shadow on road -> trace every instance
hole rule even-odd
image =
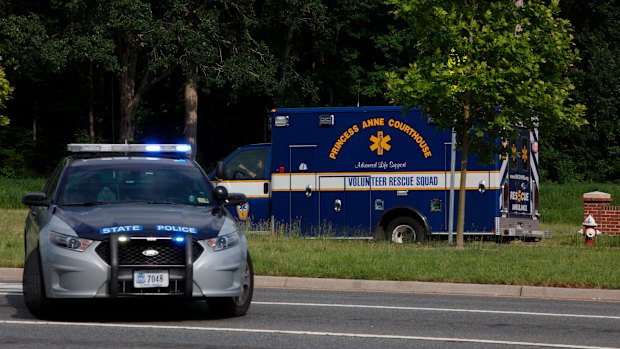
[[[57,315],[49,320],[56,321],[85,322],[137,322],[143,323],[148,322],[192,321],[199,320],[221,320],[209,312],[206,301],[202,300],[189,300],[162,298],[141,299],[137,297],[113,300],[104,299],[98,300],[60,300],[53,305]],[[10,306],[14,307],[16,312],[11,316],[15,319],[36,319],[27,309],[22,295],[14,295],[8,294],[6,298]]]

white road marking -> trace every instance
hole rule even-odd
[[[135,328],[142,329],[175,330],[204,331],[216,332],[218,331],[227,332],[273,334],[334,337],[357,338],[386,339],[421,341],[446,342],[456,342],[522,346],[526,346],[556,348],[586,349],[618,349],[620,348],[592,346],[530,342],[507,341],[449,337],[402,336],[400,335],[390,335],[355,333],[323,332],[309,331],[299,331],[256,329],[227,328],[187,326],[147,325],[96,323],[51,322],[41,321],[28,321],[0,320],[0,324],[51,326],[99,327],[104,328]]]
[[[0,295],[12,294],[17,293],[22,293],[22,284],[20,283],[6,283],[0,282]]]
[[[570,317],[579,318],[620,320],[620,316],[589,315],[583,314],[572,314],[550,313],[531,312],[511,311],[484,310],[476,309],[457,309],[417,307],[384,306],[344,304],[314,303],[275,302],[267,302],[253,301],[252,304],[273,305],[302,306],[330,307],[343,308],[358,308],[379,309],[402,310],[427,311],[444,312],[480,313],[515,315],[541,316],[556,317]]]
[[[399,310],[420,311],[443,312],[479,313],[494,314],[517,315],[559,317],[582,318],[593,319],[620,320],[620,316],[591,315],[585,314],[573,314],[551,313],[532,312],[512,311],[485,310],[475,309],[434,308],[422,307],[411,307],[389,306],[345,304],[313,303],[285,302],[269,302],[253,301],[252,304],[259,305],[274,305],[297,306],[333,307],[336,308],[358,308]],[[22,293],[22,287],[21,283],[0,283],[0,295],[11,293]]]
[[[105,323],[83,323],[9,320],[0,320],[1,324],[64,326],[91,327],[125,328],[160,329],[202,331],[214,331],[296,335],[360,338],[389,339],[421,341],[478,343],[485,344],[542,347],[582,349],[620,349],[620,347],[607,347],[531,342],[506,341],[451,337],[436,337],[389,335],[358,333],[277,330],[261,329],[222,328],[214,327],[180,326],[152,325],[113,324]],[[345,304],[313,303],[279,302],[269,302],[253,301],[252,304],[259,305],[311,306],[316,307],[351,308],[383,309],[417,311],[480,313],[537,316],[585,318],[593,319],[620,320],[620,316],[615,316],[529,312],[468,309],[458,309],[415,307],[385,306]],[[22,293],[22,283],[0,283],[0,294]]]

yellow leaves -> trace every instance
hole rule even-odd
[[[448,57],[447,65],[448,69],[452,69],[459,66],[463,63],[467,62],[468,58],[468,56],[467,55],[463,56],[462,57],[455,53],[456,52],[454,48],[452,48],[450,53]],[[451,74],[453,73],[451,70]]]
[[[461,56],[457,54],[455,49],[452,47],[451,52],[448,56],[448,60],[446,66],[448,70],[448,75],[452,76],[459,71],[460,66],[468,61],[468,55]],[[450,87],[450,90],[453,94],[459,92],[459,86],[453,83]],[[459,72],[462,74],[462,71]]]

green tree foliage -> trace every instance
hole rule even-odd
[[[184,94],[186,115],[184,133],[186,140],[196,149],[197,145],[198,99],[198,86],[207,91],[229,87],[231,99],[236,99],[237,94],[245,93],[249,90],[255,93],[268,93],[275,88],[275,64],[272,55],[266,45],[255,38],[253,32],[258,22],[251,3],[244,1],[201,1],[178,0],[170,2],[166,15],[167,21],[176,35],[179,47],[178,60],[185,78]]]
[[[275,106],[385,105],[385,71],[395,71],[432,52],[446,68],[450,57],[455,80],[469,63],[482,61],[464,49],[464,43],[448,44],[436,33],[443,33],[435,19],[433,3],[429,2],[410,18],[430,25],[415,32],[409,24],[388,11],[396,7],[376,0],[265,0],[261,1],[139,0],[0,0],[0,53],[8,80],[15,89],[4,113],[11,116],[11,123],[0,136],[3,151],[14,145],[4,140],[14,133],[37,140],[28,144],[42,157],[21,162],[27,166],[46,169],[65,148],[63,144],[88,134],[91,139],[119,140],[120,114],[135,110],[134,137],[139,142],[148,136],[178,140],[185,127],[185,137],[192,137],[190,130],[199,127],[195,137],[214,161],[242,143],[268,141],[268,131],[264,128],[265,111]],[[619,10],[615,0],[563,0],[561,16],[574,23],[575,42],[583,59],[568,69],[577,89],[557,90],[559,99],[572,92],[576,101],[588,105],[588,125],[574,132],[562,122],[541,121],[541,177],[548,180],[618,180],[620,176],[620,123],[618,109],[618,54],[620,49],[617,26]],[[559,39],[548,33],[570,29],[561,21],[554,27],[541,27],[547,20],[542,17],[531,23],[526,22],[535,2],[525,1],[525,9],[515,12],[511,1],[505,3],[511,9],[492,11],[493,24],[485,24],[490,37],[502,31],[511,32],[518,21],[521,26],[520,38],[541,48]],[[496,58],[504,57],[522,70],[539,67],[542,75],[564,63],[562,56],[554,57],[550,51],[533,52],[548,59],[544,64],[518,52],[524,44],[508,34],[499,37]],[[514,84],[504,77],[516,100],[527,89],[553,88],[548,75],[543,86],[535,85],[535,78]],[[454,6],[462,7],[462,19],[471,12],[472,1],[454,1]],[[442,88],[468,88],[468,83],[443,82]],[[505,94],[505,114],[517,105]],[[485,123],[478,123],[472,135],[475,144]],[[195,120],[183,123],[184,104],[188,115],[194,113]],[[472,24],[487,21],[482,11]],[[440,44],[429,51],[419,49],[428,44]],[[193,90],[195,99],[187,97],[184,92]],[[553,18],[557,15],[557,7],[550,7]],[[508,62],[500,68],[510,71]],[[480,1],[479,8],[491,6]],[[489,58],[487,66],[498,63]],[[437,2],[438,8],[450,2]],[[26,153],[16,148],[17,155]]]
[[[270,43],[270,49],[277,62],[277,85],[275,93],[278,106],[283,105],[289,106],[304,105],[306,100],[316,103],[319,99],[315,82],[311,77],[311,67],[314,63],[313,55],[316,45],[320,45],[321,34],[326,34],[327,6],[320,0],[293,0],[287,1],[267,0],[262,3],[256,3],[256,12],[259,19],[259,36]]]
[[[405,65],[411,52],[410,36],[405,35],[407,29],[404,22],[396,21],[389,12],[387,4],[376,0],[334,0],[288,1],[269,0],[256,3],[256,12],[259,19],[260,38],[267,43],[277,62],[278,74],[278,88],[273,98],[275,106],[336,106],[367,105],[382,105],[386,103],[384,73],[386,69]]]
[[[108,0],[95,2],[80,0],[74,0],[65,3],[75,16],[83,21],[93,21],[86,31],[92,35],[99,35],[113,41],[119,67],[120,127],[119,137],[121,141],[133,142],[135,134],[135,116],[143,96],[160,81],[169,76],[177,65],[175,58],[178,51],[177,41],[173,29],[166,20],[166,2],[154,2],[135,0]]]
[[[531,128],[540,125],[541,129],[559,124],[566,128],[582,126],[585,107],[572,101],[571,95],[574,87],[567,75],[579,55],[571,45],[572,36],[569,22],[557,17],[559,10],[557,1],[551,1],[548,6],[543,1],[529,0],[522,7],[508,1],[464,1],[390,0],[396,16],[406,20],[416,41],[417,57],[409,67],[388,74],[388,94],[393,102],[407,106],[422,106],[442,127],[455,129],[462,152],[461,170],[457,226],[457,249],[463,246],[467,160],[468,152],[473,151],[490,159],[492,154],[498,151],[497,139],[509,139],[521,127]]]
[[[67,49],[66,42],[58,37],[58,32],[48,30],[47,26],[57,23],[59,19],[53,15],[53,11],[50,5],[27,1],[18,2],[8,1],[0,4],[7,15],[0,19],[0,54],[5,58],[5,66],[10,72],[13,79],[22,79],[28,82],[27,85],[35,85],[42,79],[48,78],[50,74],[58,73],[66,65],[67,55]],[[33,120],[34,126],[38,116],[34,105],[30,116]]]
[[[0,109],[4,109],[6,101],[7,101],[11,98],[11,94],[14,88],[10,86],[9,82],[6,78],[5,71],[4,73],[4,68],[0,65]],[[10,121],[8,117],[0,115],[0,126],[4,126],[8,125]],[[2,57],[0,57],[0,62],[2,61]]]
[[[552,133],[544,136],[549,138],[549,148],[541,152],[541,162],[546,170],[545,179],[563,182],[578,181],[599,181],[620,180],[620,59],[620,31],[618,25],[620,21],[620,8],[615,0],[601,0],[585,1],[569,0],[561,2],[562,16],[570,20],[575,28],[575,42],[579,48],[582,60],[579,70],[574,72],[573,76],[576,87],[576,99],[588,105],[587,119],[589,124],[577,131]]]

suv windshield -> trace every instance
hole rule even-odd
[[[67,168],[59,187],[57,201],[59,205],[87,205],[109,203],[136,202],[161,203],[177,203],[191,205],[209,205],[214,203],[211,184],[199,168],[186,161],[181,162],[168,159],[133,160],[99,159],[89,159],[85,160],[77,160],[71,166]]]

